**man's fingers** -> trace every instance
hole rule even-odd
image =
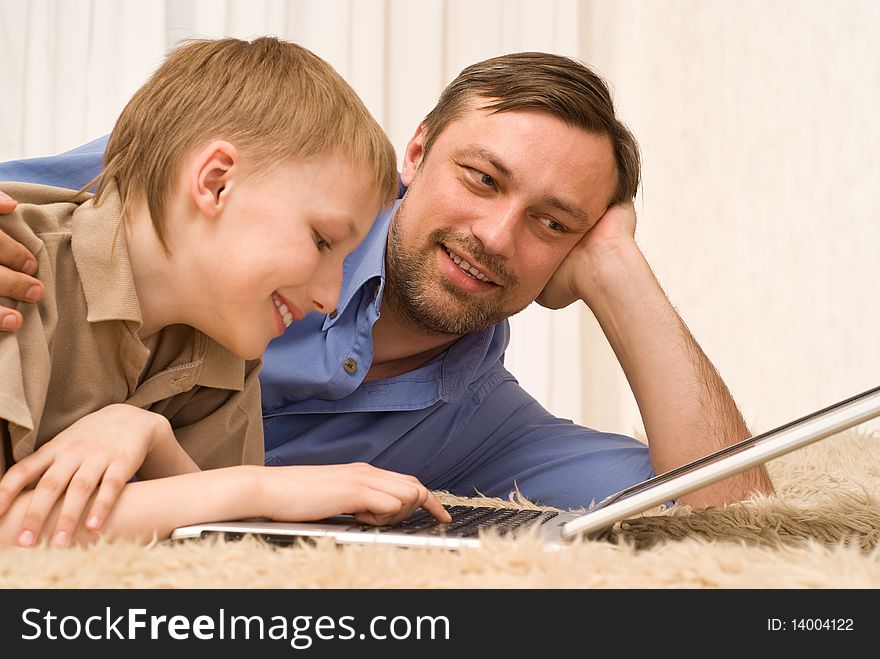
[[[6,194],[0,191],[0,214],[7,214],[12,212],[15,208],[17,204],[13,199]]]
[[[0,297],[6,297],[25,302],[35,302],[43,297],[43,284],[33,277],[37,271],[37,262],[34,256],[22,245],[0,230]],[[0,331],[16,331],[21,327],[22,319],[20,312],[4,306],[0,304]],[[0,214],[11,212],[15,206],[15,202],[0,192]]]
[[[0,305],[0,330],[7,332],[17,331],[22,326],[22,318],[20,313],[14,310],[9,309]]]
[[[26,248],[4,232],[0,232],[0,265],[4,266],[13,270],[22,272],[29,275],[35,275],[37,271],[37,261],[34,255],[29,252]]]
[[[43,285],[39,280],[32,276],[4,266],[5,262],[2,255],[0,255],[0,296],[12,298],[24,302],[35,302],[42,298],[43,292]]]

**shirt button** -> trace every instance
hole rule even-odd
[[[358,366],[356,361],[352,358],[348,358],[343,362],[343,367],[346,372],[350,374],[354,374],[357,370]]]
[[[335,309],[328,314],[328,315],[331,320],[335,319],[337,317],[338,313],[338,309]]]

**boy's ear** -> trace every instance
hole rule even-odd
[[[409,186],[415,176],[415,174],[424,157],[424,146],[426,131],[426,127],[424,123],[420,123],[413,136],[407,144],[404,155],[401,172],[401,180],[405,186]]]
[[[189,176],[190,190],[193,201],[205,217],[213,218],[220,214],[224,208],[238,175],[240,156],[236,148],[228,142],[217,139],[199,150],[191,161]]]

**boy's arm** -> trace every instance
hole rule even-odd
[[[100,534],[88,531],[79,525],[73,539],[74,544],[85,544],[96,541],[100,537],[148,542],[155,538],[167,538],[175,527],[196,523],[251,518],[264,518],[288,522],[311,521],[343,514],[352,514],[359,522],[382,525],[399,523],[421,507],[446,524],[452,520],[439,501],[415,478],[376,468],[366,464],[355,463],[346,465],[278,467],[238,466],[127,484]],[[33,493],[25,492],[17,497],[7,513],[0,518],[0,548],[18,542],[18,530]],[[60,510],[57,504],[49,517],[51,523]]]

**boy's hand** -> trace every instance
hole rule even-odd
[[[115,404],[83,417],[31,454],[9,468],[0,480],[0,517],[6,512],[14,499],[29,485],[36,482],[34,492],[24,517],[18,545],[31,546],[37,542],[47,518],[58,501],[64,500],[54,528],[51,543],[57,546],[68,545],[90,499],[94,498],[85,523],[87,529],[94,531],[100,528],[116,501],[123,487],[139,469],[148,454],[155,446],[175,440],[168,421],[160,415],[128,405]]]
[[[377,468],[365,463],[353,463],[345,465],[273,467],[262,471],[261,491],[265,494],[268,508],[263,516],[280,521],[311,521],[343,514],[352,514],[359,522],[375,525],[390,525],[403,521],[421,507],[442,523],[451,523],[451,517],[439,501],[415,477]]]
[[[42,297],[43,291],[42,284],[32,276],[37,273],[37,261],[26,249],[3,232],[0,227],[0,297],[7,297],[27,302],[36,302]],[[16,331],[21,327],[22,318],[19,311],[0,305],[0,331]],[[16,202],[4,193],[0,191],[0,215],[11,213],[16,208]]]

